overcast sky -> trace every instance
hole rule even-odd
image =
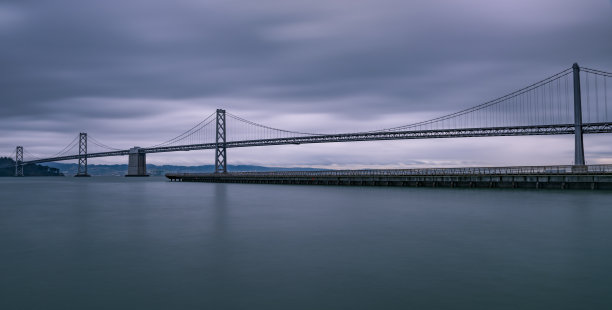
[[[153,145],[178,135],[219,108],[248,119],[275,127],[312,132],[343,132],[397,126],[460,110],[508,93],[570,67],[572,63],[612,72],[612,0],[523,0],[501,1],[479,0],[313,0],[305,1],[271,0],[245,1],[160,0],[102,1],[68,0],[40,1],[0,1],[0,155],[12,154],[16,145],[22,145],[31,153],[46,155],[57,153],[82,131],[111,146],[122,148]],[[572,164],[574,139],[570,136],[542,136],[393,141],[228,149],[228,163],[279,166],[311,166],[340,168],[487,165]],[[215,163],[213,151],[149,154],[148,163],[196,165]],[[612,163],[612,134],[585,136],[587,163]],[[91,159],[89,163],[127,163],[127,157]]]

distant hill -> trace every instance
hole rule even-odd
[[[207,173],[214,172],[214,165],[190,166],[164,165],[159,166],[157,165],[147,164],[147,172],[153,176],[162,176],[166,173]],[[88,167],[88,174],[95,176],[123,176],[127,173],[128,167],[126,164],[116,165],[90,165]],[[325,169],[303,168],[290,168],[268,167],[249,165],[228,165],[228,171],[243,172],[251,171],[255,172],[278,171],[306,171],[323,170]],[[74,163],[48,163],[48,166],[59,169],[63,173],[70,176],[77,173],[78,165]]]
[[[63,176],[59,169],[41,165],[32,164],[24,165],[24,176]],[[15,176],[15,161],[11,158],[4,157],[0,157],[0,176]]]

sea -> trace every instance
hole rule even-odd
[[[362,187],[193,183],[168,182],[164,177],[136,178],[110,177],[74,178],[70,177],[0,178],[0,309],[412,309],[612,309],[612,191]]]

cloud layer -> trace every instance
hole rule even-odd
[[[307,131],[347,131],[389,127],[466,108],[502,95],[570,66],[574,62],[612,72],[612,5],[606,0],[572,1],[487,1],[483,0],[439,1],[360,0],[342,1],[194,1],[97,1],[57,0],[52,2],[19,0],[0,3],[0,133],[0,155],[11,152],[19,143],[35,154],[47,155],[59,151],[80,131],[86,131],[107,144],[119,147],[156,144],[184,131],[219,107],[270,126]],[[437,141],[415,141],[275,147],[263,152],[230,151],[230,162],[293,165],[343,165],[347,166],[433,164],[530,164],[533,158],[528,151],[534,143],[551,146],[538,163],[570,163],[572,142],[564,138],[539,137],[533,138],[466,139]],[[156,163],[210,164],[214,155],[204,152],[151,155],[148,161]],[[612,157],[593,146],[586,154],[593,162]],[[502,156],[507,148],[526,150],[508,158]],[[127,159],[109,157],[98,162],[122,162]],[[587,137],[587,141],[600,141],[600,137]],[[418,155],[409,151],[419,147]]]

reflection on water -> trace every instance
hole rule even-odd
[[[182,309],[601,309],[612,309],[612,259],[612,195],[608,192],[344,187],[183,183],[170,183],[161,178],[134,179],[120,178],[0,178],[0,192],[3,198],[0,208],[0,309],[107,309],[111,308]]]

